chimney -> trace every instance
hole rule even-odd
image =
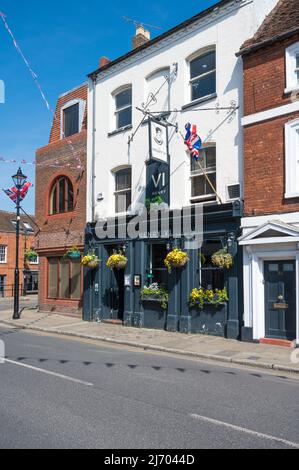
[[[110,63],[110,59],[106,58],[108,57],[102,56],[99,61],[99,68],[101,68],[105,66],[109,63]]]
[[[147,42],[151,40],[150,32],[143,27],[142,25],[138,25],[136,28],[136,33],[133,39],[132,44],[133,49],[135,49],[141,46]]]

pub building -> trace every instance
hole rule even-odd
[[[87,209],[87,223],[85,235],[85,252],[92,260],[92,269],[87,266],[84,270],[84,299],[83,316],[86,321],[101,321],[118,322],[127,326],[153,328],[171,331],[202,333],[240,339],[243,323],[243,287],[242,252],[238,246],[243,208],[243,139],[240,123],[243,112],[243,76],[242,59],[236,55],[242,45],[260,25],[278,0],[271,0],[265,2],[223,0],[214,5],[153,39],[142,25],[138,24],[131,51],[113,60],[102,57],[98,69],[89,74],[88,91]],[[141,228],[139,238],[132,238],[129,233],[141,207],[166,202],[170,211],[169,229],[164,229],[165,216],[157,212],[158,229],[150,227],[150,213],[147,226]],[[186,207],[193,213],[191,227],[194,235],[197,220],[196,213],[200,206],[204,224],[194,238],[203,238],[203,244],[195,249],[183,227]],[[195,159],[184,142],[186,123],[196,127],[202,142],[199,158]],[[182,250],[186,263],[169,271],[164,260],[172,255],[175,248]],[[115,235],[103,239],[99,225],[104,220],[110,228],[114,225]],[[122,269],[113,269],[112,260],[121,260]]]

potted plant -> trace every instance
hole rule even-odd
[[[227,304],[229,300],[227,289],[217,290],[198,288],[191,291],[189,298],[189,313],[190,319],[189,328],[189,332],[195,334],[203,334],[207,335],[225,337],[226,333],[227,317],[228,306]]]
[[[110,256],[107,262],[107,267],[114,269],[120,270],[125,269],[126,265],[127,265],[128,259],[123,253],[124,252],[118,251],[120,252],[114,252],[113,255]]]
[[[91,269],[96,269],[98,266],[100,262],[100,259],[98,258],[93,250],[82,257],[81,264],[85,267],[87,267]]]
[[[78,247],[74,246],[68,250],[65,255],[65,258],[75,259],[79,259],[81,257],[81,253]]]
[[[169,294],[165,288],[157,283],[153,283],[153,284],[144,287],[141,291],[141,300],[144,301],[154,302],[158,302],[160,303],[163,310],[167,310],[169,298]]]
[[[189,261],[189,257],[188,254],[177,248],[174,249],[174,250],[169,253],[164,261],[164,263],[170,273],[173,267],[174,268],[181,268],[185,266]]]
[[[228,253],[228,251],[227,247],[226,247],[216,252],[212,257],[212,262],[214,266],[224,269],[228,269],[232,268],[233,264],[233,259],[232,255]]]
[[[225,303],[229,301],[227,289],[220,290],[218,289],[214,290],[208,289],[208,290],[201,288],[196,288],[192,290],[189,299],[189,305],[192,307],[197,307],[203,309],[205,304],[218,305]]]
[[[165,203],[163,199],[159,194],[158,196],[151,198],[147,198],[145,204],[146,208],[148,212],[152,209],[154,209],[161,205]]]
[[[33,262],[35,262],[37,260],[38,256],[37,252],[32,248],[31,248],[27,250],[26,249],[25,256],[26,261]]]

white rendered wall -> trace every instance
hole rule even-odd
[[[127,142],[132,130],[108,137],[109,133],[115,130],[113,92],[124,85],[131,84],[133,88],[133,132],[142,118],[142,114],[134,108],[147,100],[148,91],[157,92],[149,89],[146,78],[161,68],[173,67],[174,63],[178,62],[178,75],[170,89],[170,101],[172,109],[178,109],[191,102],[189,67],[187,57],[208,46],[216,46],[217,74],[217,98],[185,110],[182,114],[171,115],[172,122],[177,122],[182,133],[187,122],[197,124],[200,136],[205,141],[215,142],[217,149],[217,189],[223,201],[227,201],[227,184],[243,183],[243,137],[241,123],[243,112],[243,82],[242,59],[234,56],[245,40],[251,37],[256,28],[257,22],[261,23],[265,14],[269,12],[276,0],[263,1],[263,10],[260,9],[261,0],[242,0],[217,10],[211,15],[166,39],[133,57],[128,59],[100,74],[96,85],[95,160],[95,195],[102,193],[104,200],[96,204],[96,218],[101,217],[113,216],[115,212],[114,191],[114,177],[111,170],[119,166],[128,164],[132,165],[133,181],[132,185],[133,203],[145,201],[145,161],[148,157],[148,127],[144,126],[140,128],[129,148]],[[190,170],[190,159],[180,135],[174,133],[171,128],[170,133],[171,177],[171,208],[179,208],[190,204],[191,191]],[[92,175],[93,93],[90,88],[89,97],[88,167],[87,221],[92,219],[91,179]],[[229,106],[233,99],[240,107],[232,121],[227,121],[227,111],[222,111],[217,115],[214,111],[198,112],[193,110],[209,107],[215,107],[218,102],[221,107]],[[161,109],[166,97],[162,95]],[[257,20],[257,10],[260,16]]]

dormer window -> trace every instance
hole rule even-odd
[[[288,48],[286,50],[286,93],[294,91],[299,89],[299,41]]]
[[[61,120],[62,124],[61,129],[61,139],[66,138],[81,132],[82,128],[85,108],[85,101],[77,99],[78,100],[73,100],[67,103],[62,107],[61,114]]]
[[[78,103],[76,104],[71,106],[67,108],[63,111],[64,119],[64,133],[65,137],[68,137],[73,135],[79,132],[79,105]]]

